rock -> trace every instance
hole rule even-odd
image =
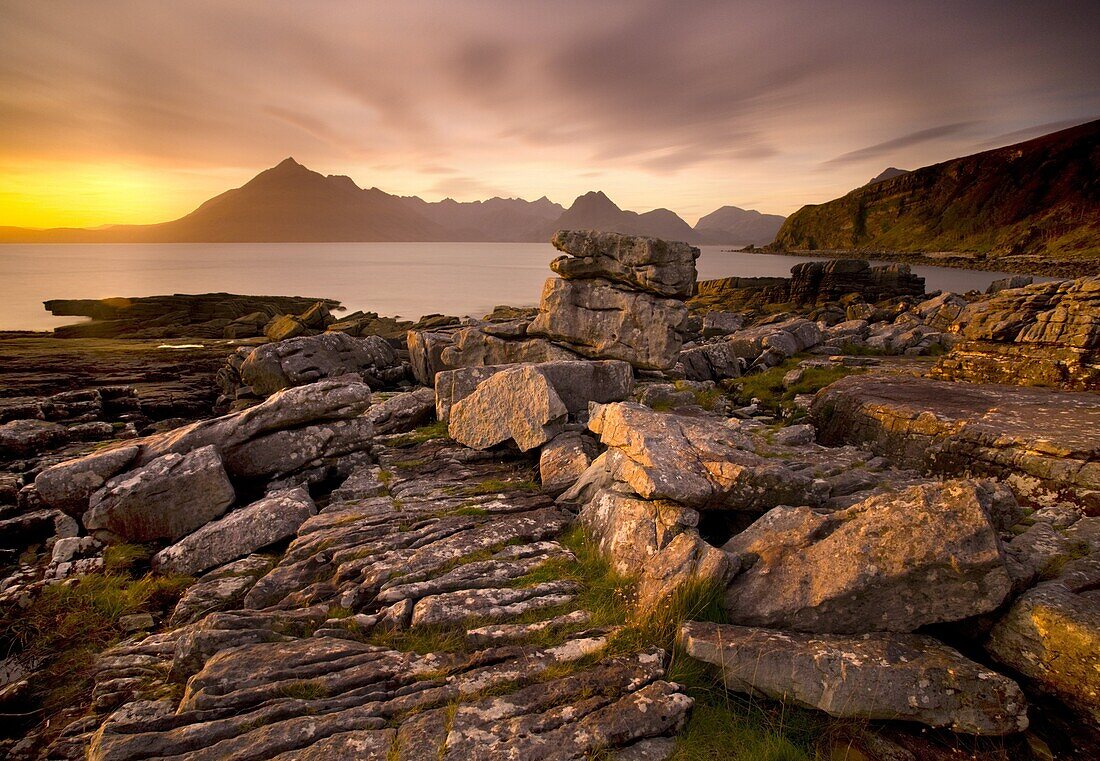
[[[790,300],[808,304],[839,300],[844,294],[857,293],[871,303],[898,296],[924,296],[924,278],[912,274],[908,264],[896,264],[873,266],[866,260],[848,259],[832,259],[827,261],[812,261],[798,264],[791,268]]]
[[[704,510],[764,510],[779,504],[802,504],[808,497],[809,479],[749,450],[747,438],[736,427],[718,419],[659,413],[636,403],[624,402],[597,406],[592,410],[589,427],[608,448],[606,466],[616,480],[624,482],[645,499],[666,499]]]
[[[949,291],[945,291],[934,297],[923,301],[913,307],[912,312],[918,316],[929,326],[940,331],[944,331],[954,324],[968,304],[967,299]]]
[[[359,416],[370,407],[371,393],[369,386],[356,380],[337,378],[318,381],[309,385],[290,388],[276,393],[260,404],[242,411],[195,423],[135,441],[141,447],[137,464],[143,465],[164,454],[189,452],[196,448],[213,445],[229,459],[235,449],[266,434],[334,421],[348,420]]]
[[[745,569],[730,582],[725,599],[732,623],[823,633],[854,633],[874,631],[910,631],[927,624],[954,621],[992,611],[1002,603],[1011,588],[1003,551],[987,512],[991,493],[970,479],[912,486],[904,491],[873,496],[846,509],[822,516],[805,507],[780,507],[769,512],[723,546]]]
[[[494,374],[478,385],[474,392],[454,404],[449,415],[448,432],[454,440],[474,449],[485,449],[513,439],[522,452],[532,449],[552,439],[560,430],[568,409],[555,390],[552,383],[537,365],[519,365]]]
[[[526,337],[528,320],[511,324],[515,331],[501,331],[501,326],[490,324],[463,328],[454,332],[450,345],[443,347],[440,354],[441,367],[452,368],[472,367],[576,359],[577,355],[568,349],[558,346],[543,338]]]
[[[455,329],[444,329],[442,330],[410,330],[406,335],[412,373],[419,384],[434,388],[436,374],[442,370],[453,369],[442,360],[443,351],[453,344]]]
[[[41,471],[35,479],[35,487],[47,505],[79,518],[87,508],[89,497],[111,477],[123,471],[136,457],[139,451],[137,446],[129,445],[113,449],[105,450],[54,465]]]
[[[590,465],[597,453],[596,443],[589,437],[577,432],[564,432],[542,446],[539,459],[539,471],[541,483],[544,491],[550,494],[560,494],[573,485]]]
[[[1027,703],[1017,683],[970,660],[957,651],[927,636],[911,634],[815,635],[689,621],[681,626],[680,640],[689,655],[718,666],[725,686],[732,691],[781,700],[824,711],[837,718],[912,721],[968,734],[1000,736],[1023,731],[1028,728]]]
[[[779,429],[775,434],[775,442],[787,446],[794,446],[811,443],[816,439],[816,430],[813,425],[807,424],[798,424]]]
[[[398,393],[370,407],[365,416],[370,420],[377,435],[405,432],[429,422],[435,413],[435,394],[431,388],[419,388],[412,391]]]
[[[1095,592],[1076,593],[1059,581],[1051,581],[1040,585],[1021,596],[994,626],[985,645],[986,649],[995,659],[1027,677],[1036,687],[1057,697],[1094,724],[1100,723],[1100,671],[1097,667],[1097,655],[1100,651],[1100,606]],[[1093,579],[1093,589],[1100,578]]]
[[[242,600],[258,579],[269,571],[274,563],[272,559],[259,555],[252,555],[212,570],[204,574],[188,587],[172,612],[169,625],[174,627],[193,622],[209,613],[233,607],[239,607]]]
[[[376,466],[361,466],[352,471],[348,477],[340,486],[333,490],[330,496],[333,501],[344,500],[364,499],[378,496],[386,492],[386,486],[382,479],[382,469]]]
[[[1002,291],[967,304],[949,329],[962,340],[932,370],[935,377],[981,383],[999,383],[1057,387],[1074,390],[1100,390],[1100,276],[1042,283]]]
[[[745,317],[743,313],[712,310],[703,315],[702,336],[706,338],[727,335],[737,331],[743,326]]]
[[[159,572],[193,575],[240,558],[294,535],[300,525],[317,511],[314,504],[304,487],[271,494],[247,506],[234,510],[218,520],[208,523],[173,545],[158,552],[153,559],[153,568]]]
[[[88,512],[84,516],[84,525],[89,531],[106,530],[129,541],[145,542],[160,539],[176,540],[223,514],[235,499],[235,493],[215,447],[206,445],[184,455],[172,453],[156,458],[145,465],[110,479],[91,498]]]
[[[1033,284],[1034,280],[1033,276],[1023,275],[1017,275],[1006,278],[1002,278],[994,281],[987,287],[985,293],[989,295],[995,294],[1001,291],[1026,287]]]
[[[907,376],[865,374],[845,377],[817,393],[810,412],[823,444],[851,443],[863,446],[904,466],[942,474],[972,473],[1003,478],[1022,497],[1036,502],[1054,495],[1084,503],[1088,492],[1100,489],[1100,441],[1094,433],[1100,429],[1100,395],[1072,393],[1049,389],[954,383]]]
[[[23,457],[33,456],[69,441],[71,437],[66,427],[57,423],[34,419],[19,419],[0,425],[0,460],[12,459]]]
[[[271,320],[264,328],[264,335],[272,341],[277,342],[301,336],[311,334],[310,330],[299,317],[289,315],[279,315]]]
[[[466,641],[477,648],[526,638],[543,632],[557,630],[588,623],[592,615],[582,609],[529,624],[490,624],[466,631]]]
[[[589,279],[600,278],[625,284],[633,289],[664,296],[686,299],[693,294],[696,277],[695,260],[700,256],[700,250],[685,243],[670,242],[650,237],[625,235],[611,232],[581,231],[558,231],[551,240],[553,246],[569,255],[555,259],[550,265],[552,270],[564,279]]]
[[[374,435],[373,423],[367,414],[345,420],[328,421],[296,428],[274,431],[245,442],[227,451],[225,455],[225,466],[235,479],[264,480],[288,475],[350,453],[368,449]]]
[[[630,364],[615,360],[593,361],[574,361],[541,362],[533,365],[549,382],[570,413],[586,411],[590,401],[604,402],[617,401],[628,398],[635,384]],[[515,365],[493,365],[481,367],[472,367],[440,372],[436,377],[435,404],[436,415],[439,420],[447,422],[454,404],[470,395],[484,381],[499,372],[514,369]]]
[[[471,618],[490,621],[559,606],[572,600],[579,588],[575,582],[566,580],[541,583],[519,588],[479,589],[469,589],[426,596],[413,607],[411,627],[458,623]]]
[[[685,379],[696,381],[716,381],[740,377],[742,373],[742,360],[731,343],[727,341],[718,341],[711,343],[698,345],[683,349],[679,355],[678,361],[682,367]]]
[[[732,352],[737,356],[753,362],[758,362],[758,358],[769,351],[777,357],[776,365],[782,359],[814,347],[822,340],[822,332],[816,323],[800,318],[793,318],[781,322],[764,324],[740,330],[730,335],[726,339]]]
[[[243,383],[251,387],[256,394],[266,397],[278,390],[308,384],[323,379],[355,374],[374,389],[379,389],[396,380],[394,370],[403,375],[396,351],[387,341],[377,336],[355,338],[343,333],[327,333],[319,335],[299,337],[261,345],[252,350],[240,366],[240,375]]]
[[[674,299],[618,288],[605,280],[570,280],[548,279],[543,289],[539,314],[528,328],[528,335],[542,336],[563,344],[569,349],[586,357],[624,360],[639,368],[662,370],[672,367],[680,350],[689,313],[683,303]]]
[[[118,623],[122,630],[129,633],[152,629],[156,625],[152,615],[148,613],[138,613],[119,617]]]

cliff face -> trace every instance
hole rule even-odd
[[[864,186],[828,203],[804,207],[786,220],[772,247],[776,250],[864,250],[890,252],[963,252],[1009,268],[1056,262],[1100,262],[1100,121],[1095,121],[1029,141],[933,165]]]

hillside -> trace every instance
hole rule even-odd
[[[796,252],[830,250],[886,252],[883,258],[922,259],[955,263],[946,252],[958,253],[956,260],[970,266],[1063,274],[1085,274],[1097,271],[1100,254],[1100,120],[1020,143],[929,166],[864,186],[825,204],[805,206],[786,220],[771,249]]]
[[[569,209],[554,221],[543,228],[542,240],[548,240],[554,232],[561,229],[578,230],[587,229],[636,235],[646,235],[675,241],[694,242],[697,237],[690,226],[676,214],[666,209],[659,209],[641,214],[621,209],[601,191],[591,191],[577,198]]]
[[[700,218],[694,227],[703,243],[754,245],[761,246],[771,243],[785,220],[784,216],[769,214],[763,214],[759,211],[742,209],[735,206],[725,206]]]

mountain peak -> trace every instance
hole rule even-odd
[[[569,210],[602,211],[609,211],[618,212],[622,210],[605,194],[601,191],[595,190],[586,193],[578,197]]]

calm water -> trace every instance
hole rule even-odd
[[[558,253],[547,243],[377,243],[283,244],[192,244],[0,245],[0,329],[45,330],[76,320],[50,316],[41,303],[54,298],[92,298],[214,292],[268,295],[293,295],[339,299],[351,311],[362,309],[412,319],[431,313],[482,315],[497,304],[536,305],[544,280],[552,274],[547,265]],[[735,253],[705,246],[698,265],[700,279],[734,276],[786,276],[793,265],[808,260],[802,257]],[[928,290],[945,289],[959,291],[982,289],[1005,273],[918,266],[913,269],[925,277]]]

